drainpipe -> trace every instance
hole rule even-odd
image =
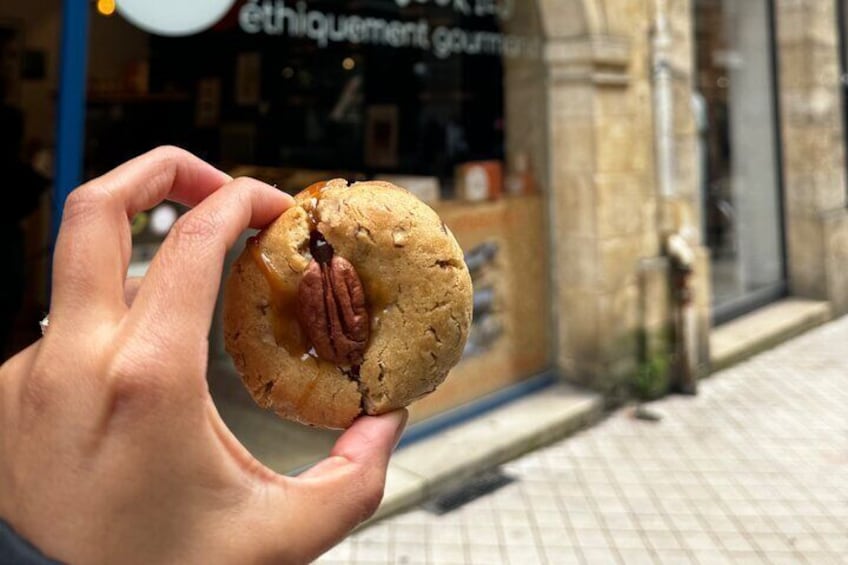
[[[674,337],[671,388],[679,393],[694,394],[697,388],[697,325],[694,304],[693,272],[694,266],[694,250],[683,234],[689,226],[679,226],[670,205],[676,199],[675,174],[674,109],[671,55],[672,38],[667,14],[667,0],[655,0],[656,15],[654,28],[652,60],[653,73],[656,161],[660,217],[659,222],[665,250],[671,265],[672,310]]]
[[[671,36],[668,20],[666,16],[667,4],[666,0],[656,0],[656,12],[653,48],[654,102],[657,180],[661,199],[668,200],[675,195],[674,176],[675,154],[674,150],[672,73],[670,60]],[[662,231],[667,232],[673,230],[672,219],[663,211],[661,219]]]

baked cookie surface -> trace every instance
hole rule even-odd
[[[386,182],[360,182],[349,186],[343,179],[312,186],[295,197],[295,204],[249,243],[232,268],[224,293],[224,331],[226,347],[254,400],[284,418],[327,428],[346,428],[361,414],[378,415],[404,406],[436,389],[462,355],[471,321],[472,303],[471,281],[461,250],[451,233],[432,209],[403,189]]]

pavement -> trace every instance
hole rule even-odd
[[[427,502],[370,524],[319,559],[318,564],[449,564],[688,563],[848,563],[848,358],[844,353],[848,339],[848,317],[818,328],[702,381],[697,397],[672,396],[647,406],[662,419],[655,422],[634,419],[632,407],[622,408],[588,429],[500,465],[500,481],[491,481],[492,493],[474,498],[452,510],[447,502],[463,502],[462,490],[450,498],[434,499],[438,492],[431,488]]]

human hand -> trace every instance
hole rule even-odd
[[[0,367],[0,517],[51,558],[74,563],[300,563],[310,561],[335,544],[376,509],[382,496],[388,460],[406,421],[406,411],[359,419],[338,441],[328,458],[296,479],[277,475],[252,457],[224,425],[211,399],[206,380],[208,337],[226,251],[247,227],[263,227],[292,205],[292,198],[255,180],[232,178],[180,149],[160,147],[73,191],[67,202],[55,250],[50,325],[45,337]],[[132,247],[128,218],[167,198],[196,207],[177,222],[161,247],[143,281],[125,280]]]

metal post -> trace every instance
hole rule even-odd
[[[53,201],[51,242],[55,242],[65,201],[68,195],[82,181],[82,168],[85,116],[86,76],[88,32],[89,22],[89,0],[63,0],[59,89],[57,116],[55,191]]]

